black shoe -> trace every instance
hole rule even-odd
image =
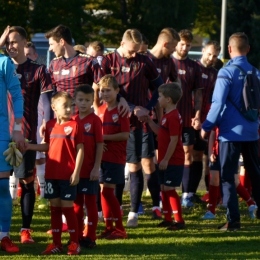
[[[79,242],[80,246],[91,249],[95,247],[96,247],[96,242],[91,240],[89,237],[84,237],[83,239],[79,240]]]
[[[157,226],[158,227],[168,227],[172,225],[173,223],[174,222],[163,220],[165,221],[160,222]]]
[[[173,224],[166,229],[168,230],[173,231],[182,230],[180,229],[185,229],[185,223],[175,222],[173,223],[171,223]]]
[[[199,196],[197,194],[193,194],[190,198],[191,202],[195,203],[199,203],[200,204],[205,203],[205,202],[201,200]]]
[[[222,225],[218,226],[218,229],[221,231],[235,231],[240,230],[241,226],[240,222],[228,222]]]
[[[161,212],[157,209],[153,211],[152,214],[152,218],[150,219],[155,220],[161,220],[162,218]]]

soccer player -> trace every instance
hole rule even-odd
[[[189,187],[189,181],[191,173],[192,158],[193,152],[193,148],[195,140],[195,130],[200,129],[200,114],[202,103],[202,94],[201,71],[200,66],[196,62],[192,60],[188,57],[188,53],[191,48],[191,44],[193,39],[192,33],[188,30],[184,29],[179,32],[180,40],[177,45],[173,54],[173,60],[176,66],[179,80],[180,80],[183,92],[183,96],[178,105],[178,109],[182,117],[183,123],[183,130],[182,138],[185,157],[184,170],[183,174],[182,187],[183,192],[182,197],[182,206],[194,206],[189,197],[188,189]]]
[[[158,90],[160,95],[158,99],[160,106],[166,111],[162,118],[158,126],[150,117],[148,120],[149,125],[156,134],[158,134],[158,153],[159,175],[160,180],[164,217],[165,215],[165,220],[160,223],[157,227],[167,227],[168,230],[178,230],[186,228],[182,215],[182,210],[179,196],[174,189],[181,184],[184,166],[184,153],[181,139],[182,137],[182,120],[177,108],[177,102],[181,99],[182,93],[181,86],[177,83],[168,83],[160,86]],[[175,222],[172,221],[172,211],[174,215]]]
[[[127,116],[122,116],[119,114],[117,100],[117,95],[119,91],[119,86],[114,76],[107,74],[101,80],[99,84],[102,98],[106,103],[101,106],[98,111],[98,114],[102,121],[103,128],[104,150],[102,158],[100,182],[103,186],[101,192],[101,200],[106,228],[98,238],[105,238],[109,240],[122,239],[128,238],[122,222],[122,218],[120,209],[120,205],[114,193],[115,185],[124,183],[124,170],[126,158],[126,147],[130,129],[129,120]],[[113,225],[113,220],[115,223],[115,229]]]
[[[147,116],[149,112],[157,104],[158,93],[157,89],[163,82],[152,61],[146,56],[138,53],[142,39],[141,33],[135,29],[127,29],[124,34],[119,48],[112,52],[105,55],[106,59],[109,61],[106,67],[101,67],[104,69],[105,73],[114,75],[119,85],[120,93],[126,100],[132,109],[132,114],[130,118],[130,136],[127,145],[127,157],[126,161],[129,163],[130,179],[131,208],[128,217],[127,226],[132,227],[138,227],[138,211],[143,189],[143,176],[141,163],[143,130],[141,121]],[[154,86],[155,90],[150,101],[147,98],[148,89],[151,88],[151,84]],[[98,88],[96,88],[95,98],[98,98]]]
[[[86,50],[87,50],[85,46],[83,45],[76,45],[72,48],[74,48],[74,50],[79,52],[83,54],[86,54]]]
[[[201,122],[204,122],[210,107],[212,95],[216,80],[218,71],[212,66],[214,65],[221,49],[219,43],[215,41],[209,41],[202,50],[202,55],[201,59],[196,62],[200,65],[201,71],[201,85],[203,89],[202,93],[203,97],[201,112]],[[208,147],[206,141],[201,139],[200,134],[200,130],[195,130],[195,141],[193,149],[193,154],[192,169],[189,180],[188,189],[189,196],[192,202],[201,202],[201,200],[196,193],[198,187],[202,176],[203,164],[203,153],[207,154]],[[204,157],[207,162],[207,158]]]
[[[75,91],[75,102],[79,112],[80,113],[72,118],[78,122],[78,123],[83,125],[84,147],[84,159],[80,174],[80,180],[78,186],[78,192],[76,200],[74,202],[74,210],[77,216],[78,221],[79,239],[80,245],[88,248],[92,248],[96,246],[96,231],[98,220],[98,212],[96,198],[99,191],[99,170],[103,151],[103,147],[102,124],[100,118],[96,115],[94,113],[91,107],[94,99],[94,91],[91,86],[85,84],[77,87]],[[86,207],[88,215],[88,220],[87,225],[84,231],[84,238],[82,233],[83,227],[83,219],[84,215],[83,208],[83,204]]]
[[[73,202],[76,198],[77,194],[77,185],[79,181],[80,172],[84,157],[84,145],[83,132],[80,125],[75,121],[71,119],[71,112],[72,98],[67,92],[57,92],[52,98],[51,105],[56,117],[56,118],[49,121],[46,124],[45,136],[43,144],[28,144],[27,150],[41,151],[48,152],[48,159],[46,162],[46,171],[45,176],[46,180],[45,197],[50,200],[51,214],[51,220],[53,243],[48,245],[45,251],[42,252],[43,255],[53,254],[62,252],[61,236],[62,224],[62,212],[65,216],[67,221],[68,229],[70,236],[70,243],[68,246],[68,255],[78,255],[80,252],[80,247],[78,239],[78,227],[77,218],[73,208]]]
[[[5,160],[3,153],[8,147],[11,137],[9,131],[9,117],[8,112],[7,91],[11,94],[14,110],[15,123],[12,135],[12,139],[16,144],[19,149],[24,150],[24,138],[21,132],[23,111],[23,99],[21,91],[20,83],[16,74],[14,65],[10,58],[3,56],[5,55],[0,54],[0,75],[1,95],[0,93],[1,110],[0,123],[1,127],[0,136],[1,139],[0,144],[0,206],[1,210],[0,215],[0,231],[1,249],[9,253],[19,252],[18,246],[13,243],[10,238],[10,229],[12,213],[12,200],[9,189],[9,180],[11,167]],[[5,43],[5,38],[3,44],[0,38],[0,46]]]
[[[33,61],[36,61],[38,57],[38,53],[37,53],[35,45],[31,42],[27,42],[27,43],[24,49],[25,55],[25,56]]]
[[[37,108],[40,95],[43,99],[44,109],[44,118],[47,122],[51,116],[50,99],[53,90],[50,76],[47,71],[45,66],[37,63],[29,59],[25,56],[24,49],[26,42],[27,35],[25,29],[19,26],[13,26],[8,28],[8,33],[5,40],[6,48],[7,53],[13,61],[16,67],[16,72],[21,84],[22,91],[24,102],[24,111],[22,123],[22,132],[25,138],[29,140],[32,143],[36,143],[37,137],[36,138],[37,124]],[[23,163],[18,167],[14,167],[14,173],[10,181],[10,192],[13,193],[13,187],[17,185],[15,178],[19,178],[22,190],[21,199],[22,224],[21,233],[21,243],[35,243],[31,236],[31,231],[30,227],[32,220],[35,202],[34,179],[33,169],[34,171],[36,153],[33,151],[27,151],[23,156]]]

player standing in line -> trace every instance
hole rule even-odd
[[[13,61],[16,67],[16,72],[21,84],[22,91],[24,102],[24,111],[22,125],[22,132],[25,138],[29,140],[32,143],[36,143],[37,137],[36,138],[37,124],[37,108],[40,95],[43,99],[44,109],[44,118],[47,122],[51,116],[50,99],[53,90],[50,76],[47,71],[45,66],[37,63],[29,59],[25,56],[24,49],[26,42],[27,35],[25,29],[19,26],[7,27],[8,32],[5,41],[7,53]],[[35,165],[36,152],[32,151],[27,151],[23,156],[23,161],[19,167],[14,167],[14,173],[12,178],[10,178],[10,192],[13,193],[12,187],[16,186],[16,182],[15,178],[19,178],[22,190],[21,199],[22,224],[21,233],[21,243],[35,243],[30,234],[31,232],[30,227],[33,215],[35,201],[34,178],[33,172]]]
[[[38,57],[38,53],[37,53],[35,45],[31,42],[27,42],[27,43],[24,49],[25,55],[25,56],[33,61],[36,61]]]
[[[195,130],[200,129],[200,114],[202,103],[202,89],[203,89],[201,81],[201,70],[199,65],[188,57],[188,53],[191,48],[191,43],[193,39],[192,33],[188,30],[184,29],[179,32],[180,39],[173,54],[173,60],[176,66],[179,80],[180,80],[183,92],[182,98],[178,104],[178,109],[182,117],[183,121],[183,130],[182,139],[185,156],[184,170],[183,174],[182,187],[183,194],[182,195],[182,206],[189,207],[194,205],[190,200],[188,191],[189,185],[189,181],[192,169],[191,168],[192,162],[193,148],[195,140]],[[192,104],[194,99],[194,105]]]

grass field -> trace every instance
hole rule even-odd
[[[205,213],[206,205],[200,205],[195,208],[183,210],[186,223],[186,230],[172,232],[155,226],[160,222],[151,220],[151,198],[143,196],[143,203],[146,214],[139,217],[139,224],[138,228],[126,228],[129,238],[125,240],[110,241],[106,240],[97,240],[97,247],[89,250],[83,248],[80,256],[66,256],[66,249],[62,255],[42,256],[40,254],[52,240],[50,236],[45,233],[50,227],[50,215],[49,210],[38,210],[36,204],[32,227],[34,231],[33,236],[36,244],[20,244],[19,232],[21,223],[21,215],[19,206],[13,206],[13,217],[11,231],[11,238],[20,246],[20,253],[11,255],[0,250],[0,259],[71,259],[104,259],[108,260],[113,259],[260,259],[260,220],[251,220],[248,215],[247,208],[244,202],[240,203],[242,224],[240,232],[220,232],[216,229],[218,225],[226,222],[224,209],[217,209],[217,219],[212,221],[201,221],[200,217]],[[129,207],[129,196],[124,196],[124,212],[125,210],[124,222],[125,224]],[[67,233],[63,233],[63,243],[66,244],[69,237]],[[104,230],[104,224],[99,223],[98,232]]]

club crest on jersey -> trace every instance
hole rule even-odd
[[[59,73],[59,71],[53,71],[54,76],[55,75],[58,75]]]
[[[159,68],[157,68],[158,73],[161,73],[161,69]]]
[[[129,72],[130,71],[130,67],[128,67],[122,66],[122,67],[121,71],[124,72]]]
[[[162,125],[164,125],[166,121],[166,119],[165,117],[162,121]]]
[[[167,74],[168,70],[168,65],[163,65],[163,69],[165,74],[167,75],[168,73]]]
[[[84,124],[85,131],[88,132],[89,132],[91,128],[91,124],[89,123],[85,123],[87,124]]]
[[[193,72],[193,68],[192,67],[188,67],[189,73],[192,74]]]
[[[66,135],[68,135],[72,132],[73,128],[70,126],[66,126],[68,127],[64,127],[64,131]]]
[[[111,67],[111,70],[115,70],[116,71],[120,69],[117,67]]]
[[[119,121],[118,120],[118,114],[113,114],[112,116],[112,120],[115,122]]]
[[[76,76],[78,68],[77,66],[72,66],[73,77],[74,76]]]
[[[208,75],[207,75],[203,73],[202,74],[202,78],[207,79],[208,79]]]
[[[132,65],[134,71],[137,71],[139,69],[140,65],[140,63],[138,62],[133,62]]]
[[[31,72],[24,72],[24,75],[27,82],[30,80],[31,76]]]
[[[186,73],[186,71],[184,70],[179,69],[178,72],[178,74],[183,75],[187,74]]]

